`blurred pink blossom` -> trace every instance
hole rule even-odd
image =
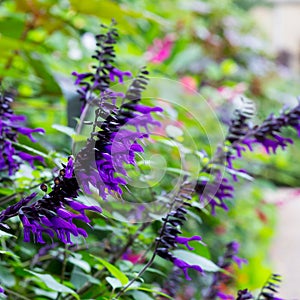
[[[142,259],[143,255],[142,253],[137,254],[139,253],[134,253],[130,250],[126,251],[122,256],[122,259],[125,260],[129,261],[134,264],[143,263],[144,259],[143,258]]]
[[[168,59],[171,53],[173,47],[174,41],[174,35],[172,34],[168,34],[162,39],[156,39],[154,40],[152,45],[148,48],[146,55],[146,59],[151,62],[155,64],[159,64]]]
[[[184,90],[187,94],[192,94],[196,93],[197,87],[197,83],[196,79],[190,76],[185,76],[180,79],[180,83],[181,83]]]
[[[221,96],[230,101],[233,101],[236,97],[241,96],[243,95],[247,88],[246,84],[244,83],[238,83],[236,86],[232,87],[222,86],[217,89],[217,90]]]

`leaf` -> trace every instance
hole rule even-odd
[[[33,153],[34,154],[41,156],[45,158],[51,158],[46,154],[29,146],[26,146],[26,145],[15,142],[12,142],[13,145],[24,149],[28,151]]]
[[[78,295],[76,294],[74,290],[71,289],[56,281],[52,276],[48,274],[44,274],[38,273],[28,270],[27,270],[28,272],[37,277],[43,282],[44,282],[49,289],[54,290],[60,293],[68,293],[73,295],[76,299],[80,299]]]
[[[14,277],[7,268],[1,265],[0,266],[0,271],[1,285],[3,282],[3,285],[10,287],[14,286],[16,282]]]
[[[52,128],[57,130],[71,137],[74,135],[76,135],[76,133],[74,129],[70,127],[57,124],[54,124],[53,123]]]
[[[3,195],[11,195],[13,192],[14,191],[8,188],[0,188],[0,194]]]
[[[122,283],[122,285],[126,285],[129,281],[128,277],[126,275],[113,265],[106,261],[102,259],[92,255],[92,257],[93,257],[98,261],[104,266],[106,267],[108,271]]]
[[[153,300],[153,298],[149,296],[145,293],[141,291],[135,290],[137,291],[132,291],[128,294],[131,294],[134,299],[137,300]]]
[[[30,66],[34,69],[36,75],[42,80],[42,84],[43,92],[50,95],[60,96],[62,95],[62,91],[60,87],[56,81],[54,77],[48,69],[46,62],[42,60],[40,56],[39,56],[35,53],[29,52],[31,53],[26,53],[26,57],[29,62]]]
[[[13,235],[4,231],[0,230],[0,238],[13,238],[11,237],[15,238],[17,237]],[[0,252],[1,254],[1,250]]]
[[[70,256],[68,259],[69,262],[85,271],[88,273],[91,271],[91,267],[90,266],[87,262],[81,259],[77,259],[77,258]]]
[[[92,276],[85,273],[79,268],[75,266],[71,274],[71,278],[70,281],[74,286],[77,289],[81,288],[86,282],[92,283],[96,285],[100,285],[100,281]]]
[[[245,179],[245,180],[252,181],[255,179],[250,175],[244,172],[238,171],[240,170],[235,170],[230,168],[226,168],[226,172],[230,173],[229,174],[238,176]]]
[[[201,267],[204,271],[212,272],[216,272],[220,270],[219,266],[218,266],[213,262],[204,257],[198,255],[192,252],[191,252],[184,250],[174,250],[173,253],[176,257],[183,260],[189,264],[193,265],[197,265]]]
[[[182,136],[183,135],[183,131],[181,130],[182,129],[173,125],[168,125],[166,128],[166,132],[171,138],[175,138],[175,139]]]
[[[123,286],[121,282],[119,282],[121,281],[113,277],[107,277],[105,278],[107,282],[111,285],[114,290],[117,288],[119,288]]]
[[[152,294],[154,294],[162,296],[168,299],[174,300],[173,299],[173,297],[171,297],[168,295],[162,292],[160,292],[156,290],[143,287],[142,287],[136,286],[138,287],[132,287],[128,288],[128,291],[136,290],[148,292]]]
[[[11,257],[16,261],[20,261],[20,260],[19,256],[18,256],[12,252],[3,250],[0,250],[0,254],[1,254]],[[9,236],[13,236],[11,235],[9,234]],[[1,231],[0,234],[1,236]]]

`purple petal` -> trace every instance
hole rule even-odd
[[[203,239],[199,236],[194,236],[189,238],[185,237],[178,237],[178,235],[175,239],[176,242],[184,245],[190,250],[194,250],[194,248],[188,245],[190,244],[187,244],[191,241],[200,241]]]

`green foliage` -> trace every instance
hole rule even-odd
[[[5,179],[0,188],[0,203],[3,208],[36,190],[42,182],[50,180],[63,157],[70,154],[71,142],[76,144],[85,140],[85,135],[76,133],[75,124],[80,110],[74,105],[78,100],[71,72],[86,70],[94,45],[87,41],[91,34],[99,34],[99,23],[109,24],[113,17],[117,22],[121,35],[117,50],[117,65],[128,67],[135,75],[143,64],[148,64],[152,78],[143,101],[150,97],[164,106],[165,113],[163,118],[166,140],[158,135],[153,138],[154,143],[147,145],[147,152],[164,158],[166,163],[165,174],[159,184],[150,176],[162,169],[162,160],[156,165],[147,164],[150,160],[138,160],[137,164],[143,176],[133,168],[128,171],[131,177],[154,186],[149,189],[124,190],[123,198],[129,202],[152,202],[154,194],[159,195],[162,205],[154,207],[151,217],[161,217],[161,208],[165,206],[163,193],[173,190],[175,179],[180,175],[199,176],[199,167],[206,165],[208,158],[198,149],[204,149],[210,158],[227,129],[219,120],[227,121],[233,109],[228,108],[234,101],[235,96],[244,95],[254,100],[261,113],[257,118],[262,119],[271,111],[281,106],[282,96],[286,99],[289,92],[299,93],[299,87],[294,83],[282,79],[272,57],[265,51],[256,27],[246,11],[254,1],[192,1],[180,0],[154,1],[70,0],[18,1],[6,0],[0,4],[0,46],[2,50],[0,60],[0,76],[3,88],[14,91],[19,95],[14,110],[28,116],[28,126],[46,128],[46,137],[39,137],[39,146],[24,138],[14,146],[45,158],[45,165],[39,164],[34,171],[26,165],[13,177]],[[101,201],[93,194],[87,202],[97,199],[104,208],[103,215],[90,214],[95,229],[85,228],[89,235],[87,242],[77,241],[78,245],[65,250],[60,244],[43,255],[38,255],[42,245],[22,243],[22,229],[18,220],[11,220],[12,233],[0,231],[1,249],[0,284],[6,288],[10,299],[72,299],[111,299],[141,271],[146,261],[151,259],[151,251],[162,222],[155,221],[142,230],[126,202]],[[235,279],[232,284],[236,288],[248,287],[256,289],[264,282],[271,268],[266,256],[276,223],[275,206],[264,203],[262,190],[267,186],[297,186],[299,182],[298,154],[299,140],[289,151],[281,151],[275,156],[269,156],[262,150],[245,155],[246,161],[239,164],[241,168],[251,162],[251,175],[259,180],[249,184],[251,177],[244,175],[237,188],[236,198],[231,204],[229,214],[218,210],[216,218],[195,204],[189,213],[189,222],[185,225],[184,233],[202,235],[207,246],[195,244],[195,253],[175,249],[174,254],[189,263],[198,265],[208,272],[218,272],[217,261],[226,243],[234,239],[241,240],[241,255],[249,259],[249,265],[234,271]],[[172,298],[164,293],[164,281],[171,271],[171,265],[158,258],[150,269],[129,288],[122,298],[139,300]],[[146,54],[155,39],[162,39],[169,34],[174,39],[170,55],[163,63],[157,64],[150,61]],[[127,245],[126,249],[142,258],[135,265],[122,257],[121,251]],[[198,94],[186,90],[176,82],[188,76]],[[185,282],[182,286],[198,289],[205,284],[197,279],[189,285]],[[252,69],[253,62],[261,68]],[[164,104],[156,99],[166,99]],[[185,168],[180,164],[185,161]]]

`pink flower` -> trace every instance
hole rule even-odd
[[[174,41],[174,35],[170,34],[168,34],[162,39],[156,39],[154,40],[152,45],[148,48],[146,55],[147,60],[155,64],[159,64],[169,58],[173,47]]]
[[[143,254],[141,253],[134,253],[130,250],[129,250],[122,255],[122,259],[125,260],[129,261],[134,264],[141,263],[143,263],[144,259],[142,258]]]
[[[231,101],[235,100],[233,99],[242,95],[243,95],[247,87],[245,83],[238,83],[236,86],[232,87],[222,86],[217,89],[217,90],[221,96],[230,101]]]
[[[187,94],[194,94],[196,92],[197,88],[197,82],[194,77],[189,76],[185,76],[180,79],[180,83],[181,83],[184,90]]]

